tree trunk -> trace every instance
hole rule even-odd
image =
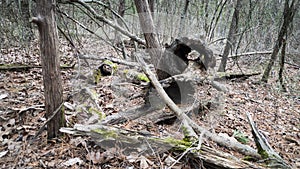
[[[141,27],[146,41],[146,45],[151,57],[151,61],[153,65],[157,68],[157,67],[159,61],[159,57],[161,54],[161,47],[158,40],[157,36],[155,32],[155,29],[152,17],[151,16],[151,12],[147,0],[134,0],[135,3],[139,17]]]
[[[21,10],[20,8],[21,17],[23,21],[21,21],[23,26],[22,31],[22,37],[25,42],[28,42],[32,40],[33,36],[33,34],[31,24],[29,21],[31,16],[30,15],[30,7],[29,7],[30,5],[28,0],[22,0],[21,3]]]
[[[280,83],[282,87],[282,91],[285,92],[287,91],[285,85],[283,81],[283,77],[282,74],[283,76],[284,65],[286,46],[286,41],[287,40],[283,39],[283,45],[281,51],[281,55],[279,65],[280,65],[280,69],[278,74]]]
[[[285,5],[283,13],[284,20],[279,33],[278,36],[277,40],[273,48],[273,53],[272,51],[271,57],[267,66],[262,77],[261,81],[267,83],[269,76],[271,70],[277,57],[277,55],[282,45],[284,37],[287,33],[288,26],[292,23],[294,15],[296,12],[298,7],[299,1],[300,0],[293,0],[290,6],[289,4],[289,0],[285,0]]]
[[[32,18],[32,22],[37,23],[40,35],[40,46],[41,60],[43,76],[44,92],[45,98],[45,102],[46,118],[50,118],[54,111],[59,108],[63,101],[63,92],[61,76],[60,67],[60,58],[58,54],[57,47],[58,40],[57,27],[55,18],[55,14],[56,0],[40,0],[36,1],[37,5],[37,9],[38,15]],[[63,109],[61,109],[52,119],[47,125],[48,139],[56,137],[60,135],[59,131],[60,127],[65,126],[65,122]]]
[[[126,4],[125,0],[119,0],[119,4],[118,13],[121,17],[124,17],[125,11],[125,2]]]
[[[151,14],[151,15],[154,20],[154,11],[155,1],[153,0],[148,0],[148,3]]]
[[[188,7],[190,0],[185,0],[185,5],[183,10],[181,14],[180,25],[178,34],[178,38],[182,36],[182,31],[184,30],[185,26],[185,21],[187,13]]]
[[[240,0],[237,0],[236,3],[235,9],[233,14],[228,35],[227,40],[224,51],[222,56],[221,63],[220,63],[218,71],[221,72],[225,72],[226,65],[227,63],[228,57],[230,50],[232,50],[235,44],[236,38],[235,34],[237,33],[238,25],[239,11],[241,7],[241,3]]]

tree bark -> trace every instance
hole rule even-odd
[[[188,7],[190,0],[185,0],[185,5],[183,10],[181,14],[180,25],[178,35],[178,37],[181,37],[182,35],[182,31],[184,30],[185,26],[185,21],[187,13]]]
[[[241,7],[241,3],[240,0],[237,0],[236,3],[235,9],[233,14],[228,35],[227,40],[224,51],[222,56],[221,63],[220,63],[218,71],[221,72],[225,72],[226,65],[227,63],[228,57],[230,50],[232,50],[235,44],[236,38],[234,35],[236,32],[237,34],[238,25],[239,11]]]
[[[154,11],[155,1],[153,0],[148,0],[148,3],[151,14],[151,15],[154,20]]]
[[[272,51],[271,57],[267,66],[262,77],[261,81],[267,83],[272,66],[273,66],[283,42],[284,36],[287,35],[288,26],[293,22],[293,18],[298,8],[299,2],[299,0],[293,0],[290,6],[289,4],[290,0],[286,0],[285,3],[285,5],[283,13],[284,20],[279,33],[278,32],[278,37],[276,42],[273,48],[273,53]]]
[[[56,0],[40,0],[36,2],[37,4],[37,10],[38,14],[37,17],[32,18],[32,22],[37,23],[40,35],[40,49],[43,79],[44,89],[45,103],[46,117],[49,118],[58,107],[62,104],[63,100],[63,92],[61,76],[60,69],[60,58],[58,54],[57,47],[58,40],[57,27],[55,18],[55,14]],[[63,109],[61,109],[59,113],[56,114],[48,124],[47,129],[48,135],[48,139],[56,137],[60,135],[59,131],[60,127],[65,126],[65,122]]]
[[[147,48],[149,53],[151,57],[151,63],[155,66],[157,74],[159,79],[161,79],[160,77],[161,75],[160,70],[157,69],[159,64],[160,58],[162,54],[161,47],[158,40],[157,36],[155,32],[155,29],[152,16],[151,13],[148,2],[147,0],[135,0],[135,6],[136,6],[139,17],[140,24],[143,32],[146,43]]]
[[[28,42],[32,40],[33,36],[33,34],[31,24],[29,21],[30,21],[30,2],[26,0],[22,0],[21,3],[21,7],[20,11],[21,17],[23,21],[21,21],[23,26],[22,31],[22,37],[24,41],[25,39],[25,42]]]
[[[125,2],[126,4],[125,0],[119,0],[119,4],[118,13],[121,17],[124,17],[125,11]]]
[[[283,45],[281,51],[281,55],[279,63],[280,67],[279,72],[278,74],[280,83],[282,87],[282,91],[284,92],[288,91],[287,90],[283,81],[283,77],[284,63],[285,59],[286,47],[286,41],[287,40],[283,39]]]
[[[151,16],[151,12],[149,8],[148,1],[146,0],[135,0],[135,3],[139,17],[140,22],[141,26],[146,42],[147,49],[148,48],[160,48],[160,46],[159,42],[155,33],[155,29],[153,21],[153,19]]]

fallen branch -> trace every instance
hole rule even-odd
[[[220,80],[224,79],[228,80],[235,79],[246,79],[252,76],[260,75],[261,73],[261,72],[245,73],[231,73],[217,72],[215,75],[214,80]]]
[[[230,58],[234,57],[247,56],[251,55],[266,54],[270,54],[273,52],[271,51],[254,51],[256,52],[251,52],[241,53],[233,55],[229,55],[228,57]]]
[[[179,119],[182,121],[185,128],[188,132],[188,136],[192,136],[196,138],[198,137],[194,130],[192,128],[188,123],[186,119],[188,118],[188,116],[182,112],[180,108],[175,104],[167,94],[159,82],[154,74],[150,69],[149,67],[145,62],[142,56],[136,56],[136,57],[142,68],[144,72],[148,77],[160,96],[163,100],[175,113],[178,119]]]
[[[113,62],[129,66],[134,67],[139,67],[140,65],[138,63],[134,62],[127,61],[123,59],[116,58],[111,56],[107,57],[104,57],[92,55],[87,55],[79,54],[79,58],[82,59],[98,60],[109,60]]]
[[[45,128],[48,123],[55,117],[58,112],[60,112],[61,109],[64,104],[64,102],[62,103],[61,104],[52,114],[44,123],[40,128],[38,131],[31,140],[32,141],[34,141],[37,137],[38,136],[40,135]]]
[[[253,120],[248,112],[246,112],[247,118],[249,123],[251,127],[253,136],[258,150],[258,152],[262,157],[266,161],[270,164],[267,165],[270,166],[272,168],[283,168],[288,169],[292,167],[288,165],[273,149],[269,144],[267,140],[258,130]]]
[[[3,64],[1,65],[0,66],[0,72],[1,70],[6,71],[17,71],[28,70],[34,68],[42,68],[42,66],[36,65],[25,65],[9,64]],[[60,68],[63,69],[74,68],[75,64],[71,65],[72,66],[68,65],[61,65]]]
[[[186,73],[180,74],[169,77],[165,79],[159,81],[163,87],[168,87],[173,82],[184,82],[188,81],[194,83],[210,83],[216,90],[226,92],[227,90],[227,89],[224,85],[214,80],[218,78],[216,78],[211,76],[206,77],[202,77],[197,74],[192,74],[192,72],[188,72]]]

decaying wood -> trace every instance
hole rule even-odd
[[[149,113],[150,113],[159,109],[159,107],[153,106],[146,104],[147,105],[138,106],[124,112],[120,112],[116,114],[107,117],[100,123],[103,124],[118,124],[123,123],[130,120],[134,120],[140,117],[144,116]]]
[[[246,79],[252,76],[260,75],[261,73],[261,72],[245,73],[229,73],[217,72],[215,75],[214,80],[220,80],[225,79],[223,80],[227,79],[225,80],[238,79]]]
[[[225,168],[264,168],[263,166],[259,166],[249,162],[245,161],[234,156],[230,154],[213,149],[206,146],[202,144],[199,149],[176,143],[176,139],[174,139],[174,142],[169,142],[170,138],[159,138],[152,135],[148,133],[137,131],[126,130],[118,128],[112,126],[96,125],[83,125],[77,124],[72,128],[61,128],[59,132],[75,135],[89,136],[97,144],[102,148],[109,149],[117,146],[121,149],[123,154],[129,154],[132,152],[136,152],[143,153],[145,156],[153,154],[153,151],[158,154],[173,150],[183,150],[190,149],[191,151],[187,152],[191,155],[190,158],[198,159],[202,161],[205,167],[222,169]]]
[[[177,118],[181,120],[185,128],[188,132],[188,135],[197,138],[197,135],[193,129],[187,121],[187,115],[183,113],[181,109],[175,104],[167,94],[163,88],[160,84],[155,75],[150,69],[148,65],[146,65],[145,60],[144,62],[143,57],[136,57],[141,65],[144,72],[148,77],[151,81],[151,82],[165,103],[173,110],[177,117]]]
[[[155,88],[158,92],[161,98],[162,98],[172,111],[174,111],[178,119],[182,121],[184,125],[185,126],[192,127],[192,129],[194,129],[199,133],[205,132],[205,136],[210,139],[219,144],[226,147],[231,148],[241,153],[246,155],[250,155],[256,158],[260,158],[260,156],[254,149],[247,145],[244,145],[238,142],[210,132],[206,129],[205,128],[198,125],[179,109],[177,105],[171,100],[165,92],[155,76],[149,68],[145,63],[142,58],[140,58],[140,62],[142,66],[144,71],[147,75],[151,81],[151,82]],[[190,127],[188,131],[193,131]]]
[[[205,67],[205,69],[212,68],[216,66],[216,60],[213,54],[212,50],[211,50],[207,47],[205,43],[198,39],[191,38],[187,37],[183,37],[179,39],[181,42],[188,46],[193,50],[197,51],[199,54],[199,61],[201,61]]]
[[[260,133],[255,124],[251,116],[248,112],[246,112],[247,118],[252,130],[252,134],[254,138],[257,148],[258,148],[258,152],[262,157],[267,162],[269,167],[274,168],[283,168],[287,169],[291,168],[279,155],[279,154],[275,152],[271,146],[269,144],[267,140],[264,136],[264,135]]]
[[[141,66],[136,62],[133,62],[127,61],[123,59],[116,58],[111,56],[109,57],[104,56],[103,58],[103,56],[87,55],[80,54],[79,57],[81,59],[99,60],[109,60],[115,63],[117,63],[133,67],[137,67]]]
[[[0,72],[1,70],[6,71],[21,71],[25,70],[25,71],[30,69],[37,68],[42,68],[42,66],[36,65],[21,65],[11,64],[7,64],[5,65],[0,65]],[[65,69],[74,68],[75,64],[71,65],[61,65],[60,67],[61,69]]]

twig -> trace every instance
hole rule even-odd
[[[50,121],[54,118],[57,113],[61,111],[60,110],[62,107],[64,103],[65,102],[61,103],[61,104],[52,114],[44,123],[40,128],[33,138],[30,140],[35,140],[37,136],[39,136],[45,128],[45,127],[49,122]]]
[[[180,161],[180,158],[181,160],[183,156],[184,158],[184,155],[193,150],[195,150],[199,151],[201,148],[202,142],[205,132],[206,131],[202,131],[198,139],[198,143],[197,147],[191,147],[186,149],[186,151],[184,151],[180,157],[169,167],[167,168],[169,169],[173,168],[174,165]]]
[[[109,60],[113,62],[126,65],[134,67],[140,67],[140,66],[137,62],[133,62],[127,61],[123,59],[120,59],[112,57],[113,56],[107,57],[103,57],[92,55],[85,55],[79,54],[79,58],[82,59],[100,60]]]
[[[81,0],[68,0],[64,2],[67,3],[77,3],[81,5],[86,9],[92,14],[94,18],[98,19],[100,21],[105,22],[103,23],[107,24],[112,27],[116,30],[129,37],[133,40],[141,44],[146,45],[146,42],[140,38],[138,37],[126,30],[121,27],[113,22],[114,21],[109,20],[106,18],[100,15],[89,5],[83,1]]]

